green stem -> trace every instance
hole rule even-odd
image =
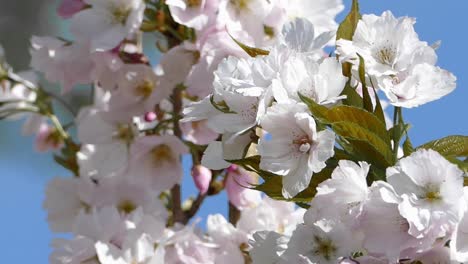
[[[393,156],[395,161],[397,161],[398,157],[398,151],[399,147],[400,139],[396,138],[398,137],[398,133],[397,129],[393,129]],[[394,107],[393,122],[393,126],[394,128],[400,123],[403,121],[401,115],[401,108],[399,107]]]
[[[49,114],[48,116],[55,127],[60,134],[61,136],[64,140],[65,141],[69,139],[69,135],[67,133],[64,129],[60,122],[56,116],[52,114]]]
[[[184,39],[176,30],[169,26],[166,26],[165,29],[173,36],[178,40],[182,42],[184,41]]]

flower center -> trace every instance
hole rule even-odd
[[[153,83],[149,80],[145,79],[143,82],[136,87],[135,88],[135,94],[138,96],[140,96],[146,99],[151,95],[155,87]]]
[[[319,255],[323,257],[327,260],[331,260],[335,253],[337,249],[335,245],[333,244],[331,240],[327,239],[323,239],[317,236],[314,237],[315,247],[313,247],[312,252],[315,255]]]
[[[131,9],[127,7],[123,6],[114,6],[111,8],[111,12],[112,20],[115,24],[118,24],[125,25],[128,18],[131,12]]]
[[[168,145],[164,144],[161,144],[152,149],[151,153],[153,157],[153,159],[156,164],[156,165],[160,165],[166,162],[170,163],[174,161],[173,153],[171,149]]]
[[[248,9],[249,1],[250,0],[229,0],[230,4],[233,5],[237,12],[240,12],[244,10],[244,11]]]
[[[199,7],[201,4],[201,0],[188,0],[186,1],[188,6],[191,7]]]
[[[434,203],[438,201],[442,200],[442,196],[441,196],[439,188],[435,185],[433,184],[428,184],[424,189],[424,194],[422,198],[426,200],[430,203]]]
[[[300,152],[305,153],[309,152],[310,148],[311,148],[312,140],[311,140],[305,135],[297,139],[293,140],[293,144],[297,145]]]
[[[126,143],[130,143],[133,139],[134,136],[133,131],[130,125],[126,124],[118,124],[117,127],[117,131],[115,137],[118,140],[120,140]]]
[[[120,202],[117,207],[119,211],[125,213],[125,214],[129,214],[134,211],[137,207],[133,202],[127,199],[125,199]]]
[[[60,134],[57,129],[53,128],[45,139],[46,143],[54,148],[58,148],[63,142],[62,138]]]
[[[385,45],[377,50],[374,56],[380,63],[391,66],[395,63],[397,52],[396,48],[395,48],[391,45]]]

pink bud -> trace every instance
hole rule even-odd
[[[227,170],[226,180],[225,187],[229,200],[237,209],[242,210],[242,209],[254,206],[261,200],[261,195],[258,191],[250,189],[251,185],[257,181],[254,176],[247,171],[235,165],[231,165]]]
[[[200,165],[197,165],[192,168],[192,176],[194,180],[195,185],[200,192],[201,194],[205,194],[208,191],[212,177],[212,173],[211,170],[205,167]]]
[[[49,150],[53,150],[57,149],[61,147],[63,143],[63,141],[59,134],[57,133],[56,129],[51,127],[46,124],[41,124],[41,125],[37,134],[35,142],[36,151],[41,152],[45,152]]]
[[[62,1],[57,10],[57,14],[61,17],[65,19],[71,18],[72,16],[82,10],[86,7],[86,4],[82,1],[84,0],[62,0]]]
[[[152,112],[147,112],[144,116],[144,120],[149,123],[155,121],[157,117],[156,113]]]

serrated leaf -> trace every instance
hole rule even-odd
[[[230,36],[234,42],[246,52],[249,56],[254,57],[258,56],[259,55],[265,55],[263,56],[269,55],[269,51],[268,50],[264,50],[259,48],[251,47],[240,42],[230,35]]]
[[[359,75],[362,87],[363,99],[363,108],[372,113],[374,112],[373,107],[372,101],[367,88],[365,72],[365,64],[364,60],[361,55],[357,54],[359,58]]]
[[[387,131],[385,124],[380,121],[376,116],[369,112],[363,109],[351,106],[338,106],[329,110],[327,114],[327,118],[331,123],[344,122],[351,122],[372,132],[378,136],[390,147],[390,137]]]
[[[378,150],[371,144],[367,141],[363,140],[351,139],[346,139],[346,144],[340,143],[342,146],[358,160],[367,162],[382,169],[389,167],[393,162],[388,161],[388,158],[386,157]],[[387,152],[387,156],[389,155]]]
[[[446,157],[468,157],[468,136],[454,135],[431,141],[418,147],[418,149],[424,148],[425,149],[432,149],[438,152],[442,155]]]
[[[337,40],[341,39],[352,40],[359,21],[361,17],[361,15],[359,9],[359,4],[357,0],[353,0],[350,11],[343,21],[340,24],[337,30],[336,39]]]
[[[343,90],[341,95],[346,95],[346,98],[342,100],[345,105],[353,106],[361,108],[363,107],[363,104],[361,96],[357,93],[356,89],[351,86],[349,82],[348,81]]]
[[[317,104],[316,102],[309,98],[299,93],[298,94],[299,98],[307,105],[314,118],[324,124],[328,124],[327,112],[330,110],[324,106]]]
[[[411,126],[410,124],[400,123],[398,123],[388,130],[388,134],[391,135],[393,135],[393,140],[396,142],[400,142],[404,135],[407,134],[407,133]]]
[[[411,142],[409,137],[407,136],[403,144],[403,148],[404,156],[408,156],[412,154],[414,152],[414,148]]]
[[[387,142],[386,142],[375,133],[365,128],[354,123],[348,122],[340,122],[331,124],[334,132],[338,135],[345,139],[349,142],[353,142],[357,140],[359,142],[364,142],[367,144],[365,146],[360,143],[356,145],[351,144],[353,149],[352,154],[367,158],[363,160],[370,162],[371,163],[378,162],[380,166],[388,166],[393,164],[393,157],[392,153],[391,148]],[[374,161],[373,156],[379,154],[375,159]],[[366,146],[369,145],[372,149]]]
[[[270,197],[277,200],[282,200],[303,203],[307,203],[311,201],[317,192],[316,187],[322,182],[330,178],[333,168],[326,168],[321,171],[313,175],[310,183],[308,187],[293,198],[287,199],[282,196],[282,176],[276,176],[268,178],[265,182],[255,187],[255,189],[263,192]]]
[[[375,89],[375,87],[374,86],[372,90],[373,90],[376,101],[376,105],[374,111],[374,112],[378,119],[382,121],[384,124],[386,123],[385,116],[381,102]]]
[[[341,39],[352,40],[359,21],[361,17],[359,10],[359,4],[357,0],[353,0],[350,12],[348,14],[339,26],[337,30],[336,39],[337,40]],[[343,75],[350,77],[351,75],[351,69],[352,65],[349,63],[343,63]]]

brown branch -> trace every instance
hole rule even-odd
[[[240,217],[240,212],[234,205],[229,202],[229,222],[235,226],[238,221]]]
[[[192,217],[197,213],[206,197],[207,197],[207,193],[203,194],[199,193],[197,197],[192,204],[189,210],[185,212],[185,215],[184,224],[187,224]]]
[[[174,91],[172,96],[173,110],[173,125],[174,135],[181,139],[182,139],[182,133],[179,125],[180,115],[182,108],[182,91],[177,86]],[[181,188],[179,184],[176,184],[171,190],[172,203],[173,223],[185,223],[185,215],[182,209],[181,204]]]

